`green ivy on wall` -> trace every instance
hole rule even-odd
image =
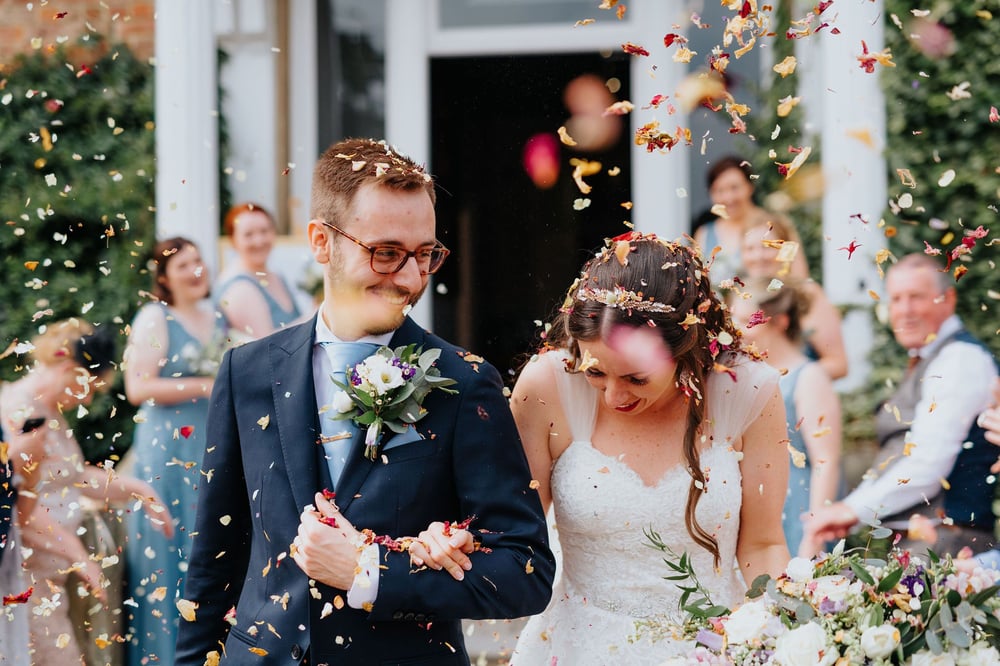
[[[78,44],[49,53],[44,49],[19,58],[11,67],[0,70],[0,222],[0,279],[5,286],[4,305],[0,310],[0,338],[5,349],[14,339],[30,339],[44,323],[73,316],[120,331],[119,352],[124,349],[124,330],[142,300],[138,292],[152,286],[145,265],[154,237],[154,172],[153,67],[136,59],[125,46],[110,47],[93,37]],[[119,452],[130,444],[133,408],[123,399],[120,376],[111,391],[94,402],[89,413],[76,424],[77,437],[90,459],[100,459],[114,450]],[[19,372],[24,357],[9,356],[0,367],[0,373],[9,380]]]
[[[890,201],[898,202],[909,194],[913,203],[906,208],[892,208],[884,214],[890,231],[889,248],[896,256],[925,250],[925,242],[945,255],[959,244],[966,232],[981,226],[991,233],[956,263],[969,271],[957,281],[958,309],[968,328],[996,352],[1000,352],[1000,338],[995,334],[1000,325],[990,292],[1000,290],[996,267],[997,249],[988,242],[997,235],[1000,192],[1000,122],[990,120],[990,107],[999,105],[1000,60],[996,56],[1000,39],[1000,7],[995,0],[941,0],[920,5],[930,13],[924,18],[912,15],[913,4],[904,0],[885,0],[886,41],[897,67],[882,72],[887,103],[887,159]]]
[[[970,252],[952,264],[969,270],[956,283],[959,315],[969,329],[996,353],[1000,351],[999,322],[994,307],[1000,284],[996,270],[996,246],[988,243],[996,235],[1000,181],[1000,124],[990,121],[990,108],[1000,102],[996,95],[996,81],[1000,80],[1000,63],[995,56],[1000,37],[1000,18],[995,0],[941,0],[920,5],[928,16],[915,17],[912,3],[905,0],[885,0],[885,45],[890,49],[895,67],[882,69],[881,77],[886,103],[887,139],[886,157],[890,204],[884,215],[888,248],[896,258],[909,253],[941,250],[941,259],[960,243],[966,231],[982,226],[991,233]],[[845,442],[874,437],[872,413],[902,376],[906,352],[895,342],[887,325],[875,322],[874,343],[869,359],[873,367],[865,388],[843,397]]]

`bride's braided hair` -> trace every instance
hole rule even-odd
[[[604,249],[584,266],[580,276],[571,288],[548,337],[549,345],[567,348],[574,359],[573,370],[580,364],[579,342],[600,339],[618,325],[656,328],[676,362],[676,382],[686,396],[687,413],[683,452],[691,478],[685,512],[685,525],[693,540],[714,555],[716,567],[721,560],[717,540],[697,522],[696,507],[706,487],[706,479],[701,468],[698,441],[706,415],[705,386],[708,373],[727,370],[727,366],[718,363],[719,354],[726,350],[740,352],[740,337],[725,308],[711,287],[708,272],[700,258],[698,249],[680,243],[664,241],[654,235],[632,232],[608,241]]]

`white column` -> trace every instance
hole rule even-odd
[[[217,69],[216,41],[214,36],[212,3],[201,0],[157,0],[155,28],[155,101],[157,174],[156,181],[156,215],[157,237],[185,236],[197,243],[214,276],[217,263],[217,244],[219,220],[218,186]]]
[[[638,230],[655,233],[665,238],[673,239],[689,231],[689,151],[693,149],[681,143],[669,152],[647,152],[646,146],[638,146],[629,138],[631,145],[633,206],[630,219]],[[633,3],[629,8],[633,13],[637,32],[632,41],[646,46],[654,56],[632,58],[630,67],[631,99],[636,108],[630,115],[632,136],[638,127],[654,120],[659,120],[661,130],[673,134],[678,126],[687,126],[685,114],[667,115],[663,106],[659,110],[643,109],[656,94],[668,95],[675,104],[674,94],[687,69],[671,61],[673,51],[662,47],[663,37],[673,23],[684,24],[683,13],[672,3],[647,0]]]
[[[841,33],[822,32],[822,69],[824,92],[820,102],[822,109],[822,162],[825,185],[822,210],[825,242],[823,248],[824,287],[833,303],[872,305],[869,289],[881,294],[882,284],[874,264],[875,253],[886,244],[878,225],[887,197],[886,168],[883,152],[885,144],[885,104],[879,84],[880,64],[874,73],[868,73],[859,67],[857,56],[862,53],[862,39],[871,52],[883,49],[883,8],[881,0],[841,7],[836,24]],[[850,363],[850,373],[837,387],[844,390],[860,386],[871,369],[866,357],[873,344],[872,323],[868,313],[856,311],[844,318],[844,335]],[[862,246],[850,257],[844,249],[853,240]],[[869,221],[866,225],[857,218],[859,214]]]
[[[289,107],[289,132],[290,158],[294,166],[289,173],[291,180],[289,190],[290,198],[289,207],[291,222],[291,234],[295,237],[304,238],[310,210],[311,174],[321,148],[318,144],[317,53],[316,0],[292,0],[290,11],[289,66],[289,84],[291,100]]]
[[[386,140],[419,163],[430,164],[430,69],[428,45],[428,13],[426,3],[409,0],[387,0],[386,11],[385,88]],[[413,307],[410,316],[423,327],[433,328],[432,299],[428,293]],[[430,289],[434,289],[433,280]]]

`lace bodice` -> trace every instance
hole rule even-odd
[[[562,454],[553,472],[552,482],[556,523],[563,554],[563,575],[569,592],[586,598],[597,607],[639,618],[676,613],[680,593],[673,583],[662,578],[669,573],[662,561],[664,555],[650,546],[644,531],[652,528],[679,555],[687,550],[702,584],[714,591],[713,602],[729,604],[742,592],[731,565],[716,571],[711,553],[692,541],[684,523],[684,508],[691,477],[679,466],[668,471],[656,486],[647,486],[628,465],[595,449],[586,441],[576,441]],[[734,450],[719,445],[702,454],[702,465],[708,477],[708,492],[701,497],[697,512],[700,524],[718,539],[722,563],[734,563],[741,499],[739,467]]]
[[[555,525],[562,557],[561,576],[550,606],[542,616],[534,617],[522,634],[513,663],[517,666],[544,663],[557,656],[559,663],[590,664],[619,663],[656,664],[679,647],[668,642],[635,641],[635,620],[654,617],[680,618],[678,604],[680,593],[673,582],[662,579],[670,573],[663,561],[664,554],[650,546],[644,531],[654,529],[678,557],[686,551],[702,585],[710,591],[713,602],[730,606],[741,599],[745,589],[735,564],[742,498],[740,462],[741,434],[758,415],[777,386],[777,373],[762,363],[738,360],[730,373],[712,373],[706,385],[707,418],[705,447],[701,452],[701,465],[708,483],[697,507],[698,522],[719,544],[721,565],[716,569],[712,554],[693,541],[685,526],[684,516],[690,477],[680,465],[666,471],[656,485],[646,485],[638,474],[622,460],[602,453],[591,445],[599,395],[581,374],[564,373],[561,354],[544,354],[541,362],[551,363],[557,380],[562,407],[574,439],[554,464],[551,480]]]

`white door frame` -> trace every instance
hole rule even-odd
[[[444,56],[461,56],[618,51],[626,41],[645,45],[654,56],[633,58],[630,66],[632,101],[636,108],[630,116],[631,131],[656,118],[667,132],[687,121],[681,116],[650,115],[654,112],[640,109],[657,94],[673,95],[683,70],[675,64],[654,60],[670,56],[662,46],[663,36],[672,24],[685,22],[678,9],[658,0],[631,0],[624,20],[579,26],[554,24],[452,29],[440,28],[438,0],[387,0],[386,53],[386,138],[419,161],[430,163],[430,58]],[[648,154],[644,147],[633,145],[631,183],[634,207],[631,220],[637,228],[672,238],[688,231],[688,200],[681,194],[688,189],[688,155],[685,149],[666,154]],[[423,299],[411,314],[425,325],[432,321],[431,299]]]

